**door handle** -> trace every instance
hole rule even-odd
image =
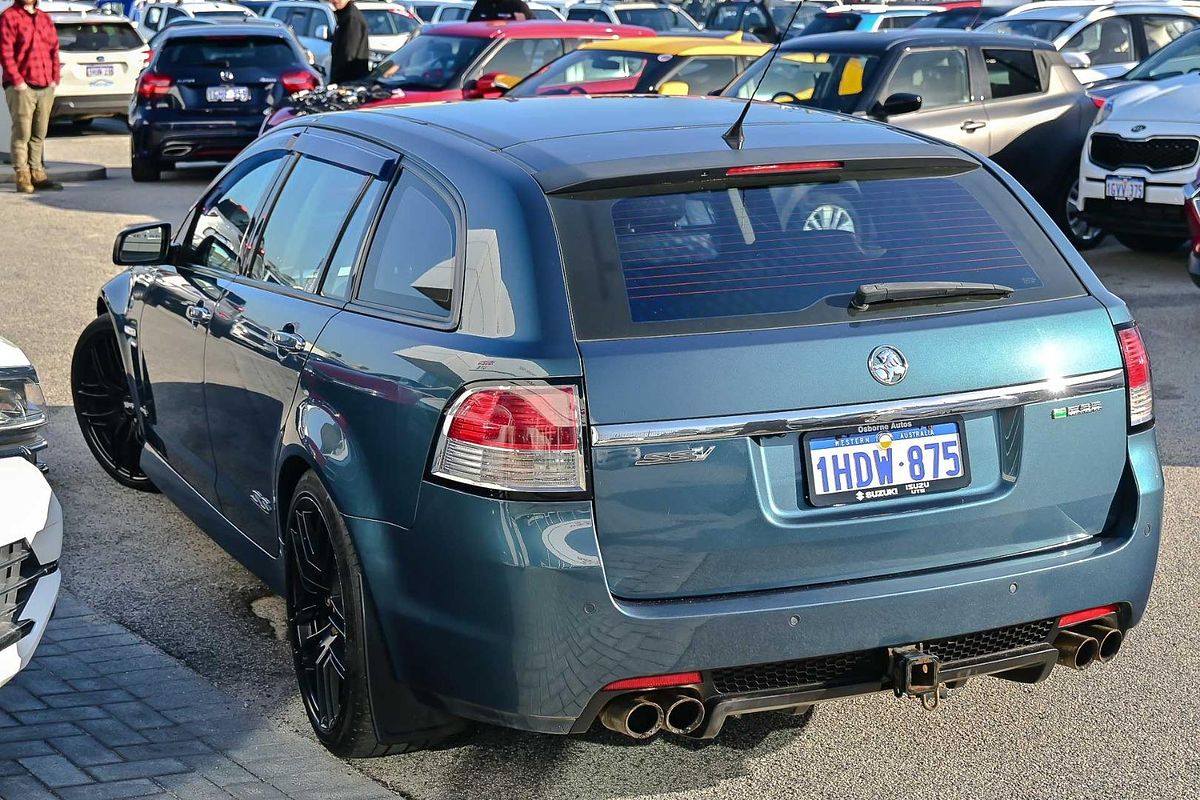
[[[305,339],[297,333],[286,330],[271,330],[271,337],[272,343],[281,350],[296,351],[302,350],[306,344]]]
[[[960,129],[966,132],[972,132],[986,127],[987,123],[982,121],[968,120],[960,124]]]
[[[206,325],[212,320],[212,311],[206,308],[201,304],[187,306],[185,310],[185,316],[195,326]]]

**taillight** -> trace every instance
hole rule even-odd
[[[283,73],[280,77],[280,82],[286,91],[290,93],[315,89],[319,84],[317,77],[307,70],[295,70]]]
[[[843,169],[844,164],[840,161],[814,161],[812,162],[798,162],[732,167],[726,170],[726,176],[740,176],[769,175],[837,170]]]
[[[1126,376],[1128,404],[1129,424],[1132,429],[1149,424],[1153,421],[1153,400],[1149,359],[1138,327],[1132,324],[1117,330]]]
[[[517,492],[581,492],[587,488],[583,446],[584,417],[580,392],[576,386],[559,386],[539,383],[487,384],[468,388],[453,403],[446,417],[430,471],[436,477],[481,488]]]
[[[620,691],[644,689],[654,689],[690,685],[702,683],[703,678],[700,672],[685,672],[654,676],[619,680],[608,684],[602,688],[606,691]]]
[[[144,59],[143,63],[143,67],[149,64],[152,58],[154,53],[154,49],[147,49]]]
[[[1088,95],[1092,102],[1095,107],[1099,109],[1103,108],[1106,102],[1106,98],[1094,95]]]
[[[174,82],[170,76],[152,72],[144,72],[139,79],[137,87],[137,96],[142,99],[152,99],[167,96]]]

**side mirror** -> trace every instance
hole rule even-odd
[[[506,92],[510,90],[514,87],[521,81],[520,77],[510,74],[500,73],[495,75],[491,82],[494,89]]]
[[[1063,51],[1062,56],[1065,63],[1072,69],[1087,69],[1091,67],[1091,58],[1085,53],[1077,51]]]
[[[323,25],[318,25],[314,31],[314,38],[327,41],[331,38],[331,32],[328,25],[322,24]]]
[[[315,55],[309,49],[304,49],[304,55],[307,62],[310,66],[317,66],[317,61]]]
[[[658,94],[668,96],[681,96],[688,95],[690,91],[690,87],[688,83],[683,81],[667,81],[660,86]]]
[[[464,84],[464,97],[468,99],[478,99],[498,97],[518,83],[521,79],[506,73],[486,73],[476,79],[468,81]]]
[[[170,250],[171,232],[171,225],[165,221],[133,226],[125,229],[118,234],[114,243],[113,256],[114,264],[122,266],[132,266],[163,263],[167,261]]]
[[[893,116],[914,112],[920,109],[923,103],[923,98],[919,95],[908,93],[894,93],[881,103],[877,103],[870,111],[869,116],[880,121],[884,121]]]

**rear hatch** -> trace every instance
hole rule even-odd
[[[72,96],[83,94],[111,94],[132,93],[135,80],[145,61],[145,44],[129,22],[123,20],[103,21],[59,21],[55,23],[59,39],[62,74],[57,95]]]
[[[978,167],[886,173],[828,161],[817,170],[733,183],[698,182],[678,188],[596,190],[551,198],[558,228],[589,234],[560,237],[583,366],[592,437],[591,464],[598,541],[611,592],[631,600],[688,597],[855,581],[976,563],[1070,544],[1104,532],[1125,463],[1127,423],[1120,355],[1111,319],[1014,196]],[[1013,291],[1005,296],[850,307],[860,284],[933,280],[1002,284]]]
[[[171,38],[166,41],[155,61],[152,71],[171,77],[175,83],[177,101],[184,110],[220,115],[260,113],[267,105],[272,92],[283,73],[306,68],[299,61],[296,51],[282,37],[265,35],[212,35],[201,38],[194,36]]]

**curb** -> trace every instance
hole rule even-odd
[[[47,175],[52,179],[59,182],[71,182],[103,180],[107,178],[107,171],[105,167],[100,165],[69,162],[51,162],[46,165]],[[11,169],[0,169],[0,184],[10,184],[15,182],[15,177]],[[4,165],[8,165],[8,159],[5,157],[0,160]]]

